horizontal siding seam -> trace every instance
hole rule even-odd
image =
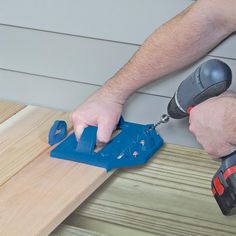
[[[16,28],[20,29],[36,31],[40,32],[49,33],[60,35],[68,36],[73,37],[88,39],[100,41],[111,42],[111,43],[122,44],[136,46],[141,46],[141,44],[137,44],[128,42],[119,41],[106,39],[104,38],[98,38],[89,36],[79,35],[67,33],[55,31],[46,30],[42,29],[27,27],[26,27],[15,25],[0,23],[0,26],[8,27],[12,28]]]
[[[96,41],[100,41],[112,43],[117,44],[122,44],[127,45],[140,47],[142,45],[128,42],[124,42],[120,41],[106,39],[93,37],[81,35],[72,34],[60,32],[47,30],[40,29],[13,25],[8,24],[0,23],[0,26],[4,26],[5,27],[21,29],[25,30],[29,30],[46,33],[60,35],[72,37],[79,38],[88,39]],[[212,54],[211,55],[212,51],[216,48],[214,48],[207,54],[206,55],[206,56],[210,56],[215,58],[219,58],[232,60],[236,60],[236,58],[223,56],[215,55],[214,53]]]
[[[28,75],[37,77],[49,79],[54,80],[60,81],[73,83],[86,85],[98,87],[98,88],[102,86],[98,84],[95,84],[87,82],[76,81],[68,79],[59,78],[59,77],[50,76],[39,74],[37,74],[26,72],[10,69],[2,68],[0,66],[0,71],[6,71],[16,73]],[[146,95],[160,97],[169,99],[171,98],[170,96],[166,96],[159,94],[149,93],[141,91],[140,92],[139,90],[135,92],[141,94]]]

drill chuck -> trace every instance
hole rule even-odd
[[[190,75],[181,83],[172,99],[171,100],[168,105],[167,111],[170,116],[175,119],[180,119],[188,116],[189,110],[193,107],[210,98],[219,95],[227,90],[231,84],[232,80],[232,72],[229,66],[223,62],[217,59],[213,59],[207,61],[202,64]]]

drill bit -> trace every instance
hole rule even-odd
[[[168,114],[163,114],[160,119],[154,126],[154,128],[155,128],[161,124],[167,123],[169,121],[170,117]]]

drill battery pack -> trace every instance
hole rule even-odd
[[[221,166],[216,173],[212,180],[212,192],[221,210],[224,215],[231,215],[236,214],[236,152],[235,152],[223,158],[222,157],[222,162]]]

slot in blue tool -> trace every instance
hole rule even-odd
[[[48,142],[50,146],[51,144],[51,146],[63,140],[67,135],[67,125],[65,121],[61,121],[57,120],[57,122],[56,120],[50,130],[48,137]]]
[[[153,127],[153,125],[145,125],[123,121],[122,117],[117,127],[121,132],[106,145],[102,149],[97,152],[95,152],[97,127],[90,126],[85,129],[79,141],[77,141],[74,132],[51,151],[51,157],[83,163],[104,168],[108,171],[117,168],[127,167],[145,164],[153,155],[156,151],[160,149],[163,144],[163,140]],[[58,139],[53,142],[51,134],[51,142],[49,143],[55,143]],[[55,132],[54,126],[54,130],[49,133]]]

